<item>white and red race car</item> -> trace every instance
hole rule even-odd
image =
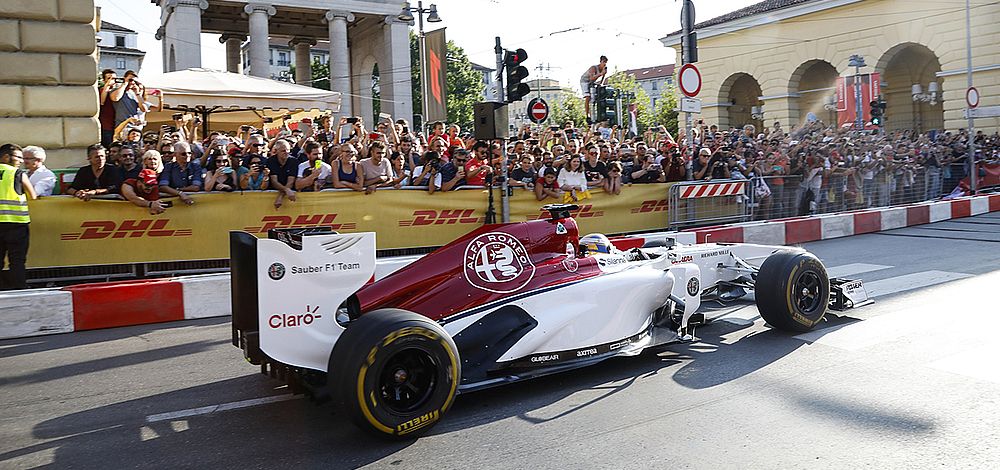
[[[698,310],[703,298],[735,299],[753,291],[761,317],[774,328],[796,332],[809,331],[822,320],[828,308],[842,309],[868,302],[862,282],[829,278],[821,261],[802,249],[761,245],[720,243],[686,244],[678,236],[622,251],[614,247],[629,244],[627,237],[610,243],[600,234],[579,238],[577,225],[569,214],[576,206],[549,205],[550,219],[483,226],[375,282],[375,233],[337,234],[325,229],[295,229],[271,232],[266,240],[244,232],[231,232],[233,342],[263,372],[288,382],[294,391],[337,401],[360,427],[386,437],[409,438],[425,432],[445,415],[457,394],[593,364],[613,356],[636,355],[650,346],[693,339],[694,328],[707,320]]]

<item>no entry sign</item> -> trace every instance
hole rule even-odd
[[[549,114],[549,108],[546,102],[540,98],[535,98],[530,100],[527,107],[528,118],[534,123],[538,124],[546,120]]]
[[[698,95],[702,86],[702,78],[696,66],[690,63],[682,66],[679,72],[679,87],[683,94],[688,97],[694,97]]]

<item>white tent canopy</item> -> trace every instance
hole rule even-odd
[[[149,92],[159,91],[163,98],[163,111],[147,115],[147,123],[168,122],[173,111],[190,111],[203,115],[211,128],[227,128],[244,124],[261,125],[264,116],[277,118],[285,114],[304,111],[339,112],[341,103],[341,93],[262,78],[227,72],[200,68],[193,68],[169,73],[154,77],[144,83]],[[158,102],[155,96],[149,95],[149,101]]]

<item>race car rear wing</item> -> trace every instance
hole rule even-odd
[[[344,328],[337,321],[338,311],[348,298],[373,277],[375,266],[375,233],[338,234],[327,228],[270,230],[267,239],[258,239],[249,233],[238,231],[230,232],[233,344],[243,350],[247,359],[253,364],[266,364],[271,359],[285,365],[326,372],[329,354]]]

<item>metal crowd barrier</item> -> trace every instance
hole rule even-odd
[[[740,222],[749,220],[750,201],[748,192],[751,188],[750,180],[738,180],[690,181],[678,183],[670,187],[668,199],[669,229],[675,229],[692,226]]]
[[[817,191],[802,184],[802,175],[753,177],[748,188],[750,219],[755,220],[764,220],[907,204],[936,199],[950,193],[964,173],[962,168],[935,168],[918,167],[898,169],[890,174],[873,174],[871,178],[865,179],[862,174],[827,177]]]

